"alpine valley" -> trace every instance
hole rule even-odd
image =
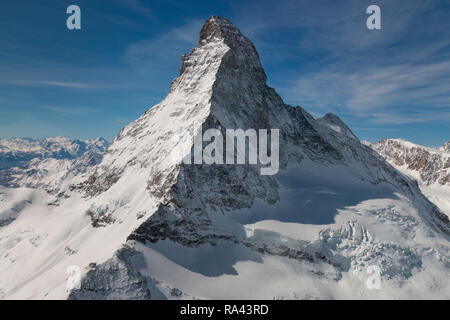
[[[73,141],[63,138],[40,140],[0,140],[0,292],[2,299],[394,299],[450,299],[450,225],[447,207],[429,195],[427,187],[448,185],[448,149],[430,150],[413,148],[406,142],[387,141],[372,145],[363,144],[337,116],[330,114],[316,120],[302,108],[286,105],[274,89],[267,86],[266,77],[254,45],[226,19],[213,16],[201,28],[198,46],[182,58],[179,75],[173,82],[167,97],[124,128],[110,144],[103,140]],[[191,152],[198,129],[279,129],[279,172],[275,175],[260,175],[261,164],[187,164],[182,161]],[[376,290],[367,283],[374,266],[380,270],[381,286]],[[80,286],[67,286],[72,280],[73,265],[80,269]]]

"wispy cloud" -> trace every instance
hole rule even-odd
[[[412,65],[408,64],[382,67],[363,67],[355,72],[333,72],[329,70],[324,70],[311,74],[306,74],[293,83],[291,87],[282,89],[289,100],[317,108],[338,108],[360,114],[367,111],[404,106],[414,106],[450,108],[450,61],[432,64],[420,65]]]
[[[368,114],[368,117],[373,124],[392,124],[396,125],[418,123],[432,123],[443,122],[447,123],[450,122],[450,111],[439,112],[427,110],[420,111],[416,111],[412,113],[408,114],[397,112],[372,113]]]
[[[190,20],[183,26],[175,28],[154,38],[145,40],[132,44],[126,49],[124,57],[125,61],[135,69],[141,72],[147,72],[155,74],[172,66],[180,63],[180,56],[184,53],[191,47],[195,46],[198,39],[198,34],[203,22],[199,20]]]
[[[61,106],[41,105],[43,106],[39,106],[39,108],[59,115],[66,116],[84,116],[95,112],[99,112],[102,111],[97,108],[91,107],[73,107]]]
[[[9,82],[9,84],[20,86],[51,86],[55,87],[74,88],[79,89],[88,88],[91,86],[87,83],[75,82],[53,81],[39,80],[14,80]]]
[[[298,36],[302,49],[320,48],[335,51],[347,50],[352,51],[376,46],[382,43],[391,43],[401,38],[407,32],[413,31],[419,35],[422,31],[411,29],[415,24],[416,19],[420,18],[437,4],[440,0],[423,0],[419,1],[403,0],[378,0],[377,4],[382,8],[382,25],[383,31],[377,32],[369,31],[366,27],[366,8],[374,2],[370,0],[356,0],[338,1],[332,0],[310,1],[287,0],[271,1],[250,0],[243,3],[237,2],[233,5],[241,29],[250,37],[258,37],[275,29],[289,30],[295,29],[299,31]],[[276,46],[280,42],[272,40],[272,44]]]
[[[62,87],[73,88],[88,88],[89,86],[89,85],[85,83],[69,82],[51,81],[42,81],[41,83],[45,85],[52,86]]]
[[[151,9],[143,4],[142,3],[141,1],[137,0],[115,0],[120,4],[125,7],[129,9],[133,12],[140,15],[150,18],[155,18],[155,16],[153,13],[152,9]]]
[[[121,124],[127,124],[131,123],[131,122],[136,119],[134,119],[121,117],[109,117],[109,119],[112,119],[110,120]]]
[[[19,117],[15,119],[10,119],[7,123],[0,125],[0,137],[4,138],[25,137],[31,137],[36,138],[56,136],[69,136],[69,132],[63,124],[41,119],[35,117],[31,117],[28,115],[24,115],[23,117]]]
[[[281,66],[287,61],[295,61],[298,73],[292,68],[286,70],[287,76],[275,84],[288,103],[302,106],[312,113],[334,112],[349,117],[364,119],[374,125],[385,124],[432,123],[447,121],[450,110],[450,70],[449,53],[450,39],[445,31],[450,27],[450,22],[437,7],[445,5],[445,1],[378,0],[382,13],[382,31],[370,31],[364,26],[367,15],[364,10],[373,2],[364,0],[334,1],[301,1],[289,0],[274,4],[265,2],[258,6],[251,0],[241,6],[235,5],[238,19],[257,41],[263,57],[267,56]],[[274,30],[279,32],[274,42]],[[275,74],[279,71],[275,64]]]

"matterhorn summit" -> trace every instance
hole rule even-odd
[[[228,20],[213,15],[201,29],[198,47],[182,57],[180,71],[165,98],[123,129],[107,148],[100,162],[84,173],[89,173],[82,181],[74,179],[59,196],[40,189],[25,188],[19,194],[15,188],[0,188],[0,227],[1,272],[0,294],[4,298],[43,299],[285,299],[362,298],[373,299],[406,298],[450,298],[449,271],[448,267],[450,228],[448,217],[423,195],[414,181],[394,168],[370,147],[363,145],[347,126],[333,113],[316,120],[302,108],[286,105],[274,89],[267,86],[265,73],[254,45]],[[278,163],[271,174],[260,174],[270,165],[263,159],[251,160],[250,151],[241,164],[238,143],[222,155],[227,161],[211,163],[196,160],[196,156],[206,154],[214,141],[216,160],[220,158],[219,147],[227,144],[230,130],[248,133],[248,150],[261,150],[267,141],[267,156]],[[378,272],[379,282],[375,288],[367,283],[370,270]],[[207,132],[216,132],[215,139],[207,140]],[[80,276],[79,284],[73,281],[72,272]],[[252,132],[258,133],[258,140],[252,140]],[[260,133],[268,133],[261,141]]]

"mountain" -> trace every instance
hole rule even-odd
[[[5,221],[0,230],[0,250],[3,258],[0,262],[0,293],[4,298],[41,299],[199,299],[218,298],[222,299],[413,298],[450,298],[449,267],[448,257],[450,230],[449,219],[421,193],[416,183],[395,169],[370,148],[362,144],[347,126],[333,113],[316,120],[302,108],[286,105],[278,94],[266,84],[266,77],[254,45],[228,20],[213,15],[201,29],[198,47],[183,56],[179,75],[173,82],[167,97],[121,131],[104,153],[101,163],[93,167],[88,178],[68,186],[62,197],[35,189],[0,188],[0,217]],[[267,174],[267,163],[261,157],[256,164],[211,164],[196,161],[194,157],[210,146],[201,135],[213,129],[225,138],[229,130],[238,129],[259,132],[270,131],[270,156],[278,155],[278,169]],[[381,272],[381,289],[377,290],[366,281],[374,270]],[[67,288],[67,283],[73,283],[72,270],[81,276],[81,286]],[[239,155],[236,144],[231,150],[236,163]],[[259,139],[257,147],[265,145]]]
[[[4,165],[0,170],[0,185],[17,188],[21,187],[38,188],[43,189],[51,193],[57,193],[65,189],[70,185],[85,180],[90,168],[100,163],[104,152],[108,146],[108,142],[102,138],[83,141],[77,140],[73,140],[63,137],[50,138],[35,140],[26,138],[4,139],[0,139],[0,162]]]
[[[370,145],[375,150],[385,159],[400,171],[418,181],[419,186],[423,193],[445,213],[450,217],[450,142],[445,143],[442,147],[432,148],[418,145],[401,139],[386,139]]]
[[[65,137],[51,137],[53,138],[38,139],[22,138],[4,139],[0,139],[0,169],[25,165],[29,161],[36,158],[41,159],[53,158],[56,159],[74,159],[82,156],[85,152],[90,151],[97,153],[102,153],[108,144],[106,140],[102,138],[91,140],[82,141],[78,140],[71,140]]]

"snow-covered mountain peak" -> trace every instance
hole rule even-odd
[[[349,127],[336,115],[332,113],[327,113],[323,118],[317,119],[318,122],[328,127],[332,130],[354,140],[358,140],[358,139],[353,133]]]
[[[445,146],[438,148],[432,148],[415,144],[405,140],[399,139],[385,139],[371,145],[371,147],[375,150],[384,158],[398,168],[405,170],[426,185],[438,184],[450,186],[450,153],[446,151]]]
[[[419,145],[402,139],[385,139],[369,145],[380,154],[385,159],[400,171],[416,180],[418,183],[423,193],[445,213],[450,217],[450,157],[449,142],[438,148],[433,148]]]
[[[208,42],[227,39],[227,41],[233,38],[242,38],[244,37],[236,27],[228,20],[224,18],[217,16],[211,16],[203,25],[200,32],[199,47]]]
[[[156,176],[164,182],[164,177],[176,178],[180,162],[190,152],[197,128],[213,121],[225,128],[264,128],[268,129],[294,125],[288,109],[274,90],[266,86],[266,77],[253,44],[235,27],[226,19],[213,16],[205,23],[200,34],[200,46],[192,50],[190,54],[183,55],[179,75],[172,83],[171,90],[165,99],[151,108],[140,118],[124,128],[112,143],[96,173],[85,185],[91,195],[107,190],[121,178],[126,172],[130,173],[139,167],[141,171],[139,176],[143,179]],[[148,181],[142,180],[144,188]]]
[[[256,80],[266,83],[266,76],[260,62],[258,53],[253,43],[240,32],[229,20],[217,16],[213,16],[205,22],[200,32],[198,48],[194,48],[190,54],[182,56],[182,64],[180,68],[180,76],[186,71],[198,71],[194,67],[199,65],[199,61],[209,63],[219,62],[222,68],[230,68],[236,71],[245,68],[245,71]],[[182,81],[174,81],[177,84]]]
[[[398,168],[406,170],[419,180],[426,185],[438,184],[450,186],[450,153],[446,152],[443,147],[439,148],[432,148],[419,145],[400,139],[385,139],[371,145],[371,147],[375,150],[384,158]]]
[[[199,46],[200,47],[210,42],[220,41],[224,41],[232,50],[238,50],[243,48],[256,51],[251,41],[242,34],[238,28],[233,25],[230,21],[224,18],[217,16],[211,16],[205,23],[200,31]]]
[[[395,185],[407,192],[414,188],[395,171],[379,160],[376,153],[362,145],[347,126],[336,115],[330,114],[316,120],[302,108],[286,105],[278,94],[266,84],[266,77],[253,44],[235,27],[227,20],[213,15],[205,24],[200,33],[200,45],[189,54],[183,56],[180,74],[173,82],[171,90],[166,98],[157,105],[151,108],[141,117],[123,129],[108,149],[101,164],[83,186],[88,195],[96,196],[112,188],[117,192],[135,197],[137,188],[143,194],[149,194],[156,203],[173,201],[175,185],[184,179],[183,183],[202,190],[206,183],[191,171],[200,168],[183,166],[182,161],[192,150],[197,128],[242,129],[277,129],[280,133],[280,169],[286,169],[306,158],[319,163],[348,165],[353,174],[364,180],[377,184],[384,181]],[[215,203],[237,206],[250,206],[258,198],[271,203],[278,201],[278,187],[273,178],[257,176],[255,167],[224,167],[220,170],[215,166],[201,168],[202,175],[211,170],[219,170],[208,175],[213,176],[225,170],[233,177],[232,181],[247,195],[236,202],[236,195],[228,193],[229,183],[217,187],[217,193],[213,198]],[[242,182],[243,175],[248,176],[250,171],[253,178]]]

